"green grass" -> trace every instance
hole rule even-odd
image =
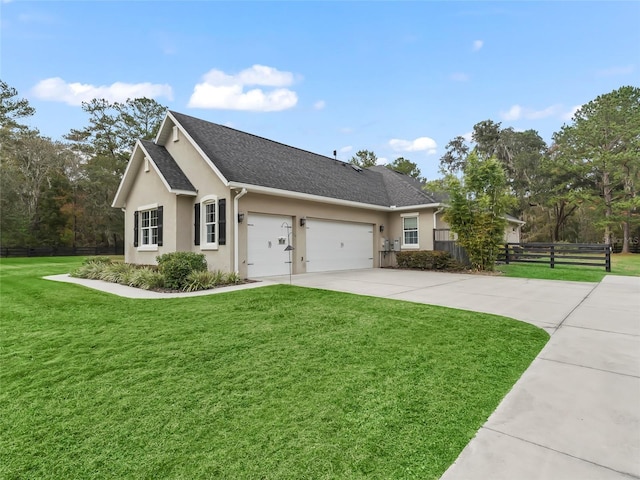
[[[284,285],[200,297],[159,300],[125,299],[78,286],[44,280],[38,276],[67,272],[81,263],[79,259],[3,259],[0,265],[1,310],[0,339],[0,479],[86,478],[369,479],[438,478],[450,465],[548,340],[547,333],[531,325],[498,316]]]
[[[507,265],[500,265],[496,269],[509,277],[573,281],[592,282],[599,282],[607,275],[640,276],[640,255],[636,254],[615,254],[611,256],[612,268],[610,273],[606,272],[604,267],[573,266],[569,265],[557,265],[552,270],[548,264],[514,263]]]

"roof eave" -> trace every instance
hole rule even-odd
[[[259,193],[301,200],[320,202],[328,204],[338,205],[386,212],[393,211],[400,211],[439,207],[441,204],[437,203],[407,206],[400,207],[371,204],[310,194],[261,186],[257,185],[238,182],[229,182],[229,187],[233,189],[240,189],[245,188],[250,192]]]
[[[143,148],[141,142],[137,140],[126,168],[115,195],[111,206],[114,208],[124,208],[126,204],[125,200],[133,183],[133,179],[130,176],[130,172],[134,170],[138,167],[141,160],[135,160],[140,157],[136,155],[139,148]],[[135,168],[133,166],[135,162]]]

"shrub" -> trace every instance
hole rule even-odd
[[[89,279],[101,279],[101,276],[108,265],[107,263],[94,262],[90,262],[82,265],[73,271],[69,274],[73,277]]]
[[[191,252],[173,252],[161,255],[156,258],[158,265],[159,272],[163,274],[165,279],[165,287],[172,289],[181,290],[185,288],[187,284],[187,278],[191,272],[207,271],[207,264],[204,254],[198,254]]]
[[[399,269],[400,268],[430,270],[447,270],[451,271],[460,270],[464,268],[461,264],[451,257],[450,253],[443,251],[420,251],[409,251],[397,252],[396,256]]]
[[[135,268],[131,273],[128,280],[128,285],[133,287],[140,288],[147,290],[160,289],[165,286],[165,278],[163,274],[149,267]]]
[[[212,288],[218,284],[218,279],[215,272],[205,271],[193,271],[188,275],[186,285],[183,287],[183,291],[190,292],[209,289]]]
[[[106,264],[100,275],[100,279],[105,281],[127,285],[131,276],[136,269],[136,267],[130,264],[117,262],[115,263]]]
[[[112,261],[110,257],[104,256],[94,256],[90,257],[84,258],[83,265],[92,264],[90,263],[104,264],[108,264],[112,263]]]
[[[240,275],[236,272],[231,272],[226,275],[225,282],[223,283],[230,284],[237,284],[241,283],[241,279]]]

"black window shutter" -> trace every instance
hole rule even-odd
[[[158,247],[163,245],[163,206],[159,206],[157,209],[157,232],[158,236],[157,243]]]
[[[226,245],[226,199],[220,199],[218,202],[218,241],[219,245]]]
[[[134,215],[134,235],[133,237],[134,247],[138,247],[139,241],[139,212],[135,210]]]
[[[200,245],[200,203],[196,203],[195,205],[194,203],[194,245]]]

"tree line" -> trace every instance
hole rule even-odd
[[[509,213],[526,222],[522,230],[522,241],[588,243],[593,242],[622,243],[622,252],[628,252],[630,243],[640,238],[640,88],[626,86],[602,95],[579,108],[571,120],[552,136],[552,142],[548,146],[536,130],[517,131],[492,120],[485,120],[474,125],[470,142],[461,136],[454,137],[446,146],[446,151],[439,161],[442,178],[425,182],[425,190],[448,195],[452,204],[461,208],[466,201],[466,219],[459,217],[458,234],[466,229],[473,232],[476,240],[481,237],[479,225],[471,225],[483,217],[482,213],[500,212]],[[401,157],[387,166],[420,180],[420,171],[415,163]],[[378,160],[373,152],[361,150],[350,161],[363,167],[373,164]],[[499,242],[501,237],[494,226],[488,229]],[[492,199],[485,195],[492,191]],[[478,203],[471,209],[471,202]]]
[[[623,251],[628,251],[630,242],[640,236],[640,88],[626,86],[598,97],[580,108],[569,122],[553,135],[551,144],[547,145],[536,130],[517,131],[492,120],[480,121],[473,128],[470,142],[459,136],[449,142],[439,164],[443,178],[425,181],[416,163],[401,156],[386,166],[423,182],[425,190],[448,195],[451,201],[479,201],[484,204],[504,193],[506,198],[497,211],[494,204],[487,208],[495,212],[503,210],[525,221],[522,238],[527,241],[606,242],[622,239]],[[137,139],[154,139],[166,112],[166,107],[149,98],[131,99],[121,103],[98,99],[81,104],[87,116],[87,126],[69,131],[61,140],[53,140],[23,123],[36,112],[15,90],[0,79],[0,246],[111,246],[124,240],[123,213],[110,206]],[[359,150],[350,161],[364,168],[377,164],[378,159],[373,151]],[[478,212],[470,217],[483,218]]]
[[[36,129],[27,127],[23,122],[36,112],[26,99],[20,98],[16,90],[0,79],[0,246],[111,246],[123,241],[124,229],[123,212],[110,206],[137,139],[154,139],[167,109],[154,100],[146,98],[131,99],[121,103],[98,99],[83,103],[82,108],[88,117],[88,124],[82,128],[70,130],[61,142],[44,136]]]

